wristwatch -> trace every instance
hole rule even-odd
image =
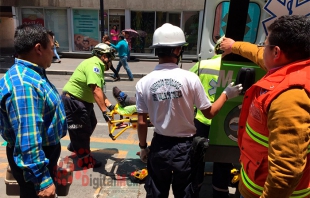
[[[139,145],[140,149],[146,149],[147,147],[147,143],[145,146],[141,146],[139,142]]]

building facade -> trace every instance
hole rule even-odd
[[[60,44],[59,51],[63,52],[82,53],[89,53],[94,46],[101,41],[101,25],[100,0],[26,0],[0,0],[0,7],[5,8],[6,13],[9,7],[13,11],[5,16],[0,14],[0,31],[2,35],[0,39],[1,47],[13,47],[13,43],[14,29],[21,24],[40,24],[53,31],[57,40]],[[133,29],[139,31],[138,35],[133,33],[131,41],[131,54],[144,55],[150,56],[154,55],[154,51],[150,48],[154,31],[163,24],[167,22],[180,27],[184,30],[189,45],[185,50],[184,55],[197,56],[199,38],[199,33],[201,28],[204,0],[172,0],[168,1],[160,0],[155,1],[147,0],[103,0],[104,10],[104,18],[103,22],[104,28],[104,34],[110,35],[110,32],[113,26],[117,27],[118,33],[125,29]]]

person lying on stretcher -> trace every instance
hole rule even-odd
[[[136,113],[136,99],[137,98],[128,96],[125,92],[121,91],[118,87],[114,86],[112,90],[114,98],[115,98],[118,104],[118,105],[115,106],[114,110],[118,113],[120,114],[120,119],[123,119],[123,115],[131,115],[134,113]],[[119,128],[123,128],[127,126],[127,124],[121,123],[118,124]],[[153,126],[150,122],[149,126]]]

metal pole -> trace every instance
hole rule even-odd
[[[100,41],[104,35],[104,0],[100,0],[100,8],[101,22],[101,31],[100,29],[101,33],[101,37]]]

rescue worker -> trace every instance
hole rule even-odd
[[[211,103],[213,103],[215,98],[216,89],[218,77],[219,72],[221,64],[221,57],[222,59],[221,51],[217,50],[222,39],[220,39],[216,45],[215,50],[216,54],[210,59],[199,61],[189,70],[199,76],[199,78],[204,88],[205,92]],[[230,183],[231,170],[234,166],[230,163],[213,162],[213,167],[212,181],[213,193],[213,198],[229,198],[229,191],[228,187]],[[211,119],[205,118],[202,112],[198,109],[196,109],[196,114],[194,122],[196,129],[196,135],[203,137],[208,138],[211,123]],[[204,163],[202,158],[201,163],[202,163],[201,167],[198,171],[199,179],[199,191],[204,179]]]
[[[263,46],[263,57],[264,67],[269,71],[265,76],[246,91],[244,98],[239,121],[238,142],[241,152],[240,160],[242,165],[241,174],[241,180],[239,183],[239,190],[243,197],[250,198],[262,197],[282,198],[293,197],[308,198],[310,194],[310,121],[310,98],[309,100],[310,88],[309,84],[310,76],[310,31],[310,21],[309,17],[292,15],[290,16],[283,16],[274,21],[268,28],[268,36]],[[238,52],[235,46],[239,46],[239,51],[243,51],[239,42],[232,43],[232,49],[226,45],[228,44],[225,40],[222,48],[227,54],[230,51]],[[258,51],[253,51],[247,54],[254,54],[253,59],[259,60]],[[230,50],[225,51],[225,46]]]
[[[101,43],[96,45],[92,51],[92,57],[87,59],[80,63],[66,84],[63,89],[62,99],[65,107],[68,126],[68,130],[71,142],[68,146],[68,150],[76,153],[79,158],[78,163],[79,166],[88,168],[95,167],[100,167],[102,163],[94,159],[90,153],[90,138],[97,124],[97,120],[95,115],[93,102],[94,104],[96,102],[99,108],[102,112],[103,116],[106,121],[110,121],[107,115],[107,108],[111,111],[114,107],[107,98],[103,91],[103,87],[105,83],[104,78],[104,71],[109,69],[108,65],[115,57],[110,47],[106,44]]]
[[[166,23],[155,30],[153,37],[153,44],[150,48],[155,48],[155,53],[159,58],[159,63],[153,71],[138,81],[136,85],[136,101],[138,116],[138,132],[140,152],[140,158],[143,162],[147,162],[149,177],[146,178],[145,187],[147,193],[146,197],[152,198],[157,197],[168,197],[171,183],[175,198],[192,197],[198,197],[197,189],[193,189],[191,177],[190,151],[196,130],[194,124],[194,104],[208,118],[213,118],[228,99],[238,96],[242,89],[241,85],[233,86],[233,83],[226,87],[220,97],[212,104],[205,94],[203,87],[197,75],[185,70],[179,68],[178,63],[181,57],[183,51],[183,47],[186,43],[184,33],[181,28]],[[154,135],[149,149],[146,141],[147,135],[147,114],[154,127]]]

